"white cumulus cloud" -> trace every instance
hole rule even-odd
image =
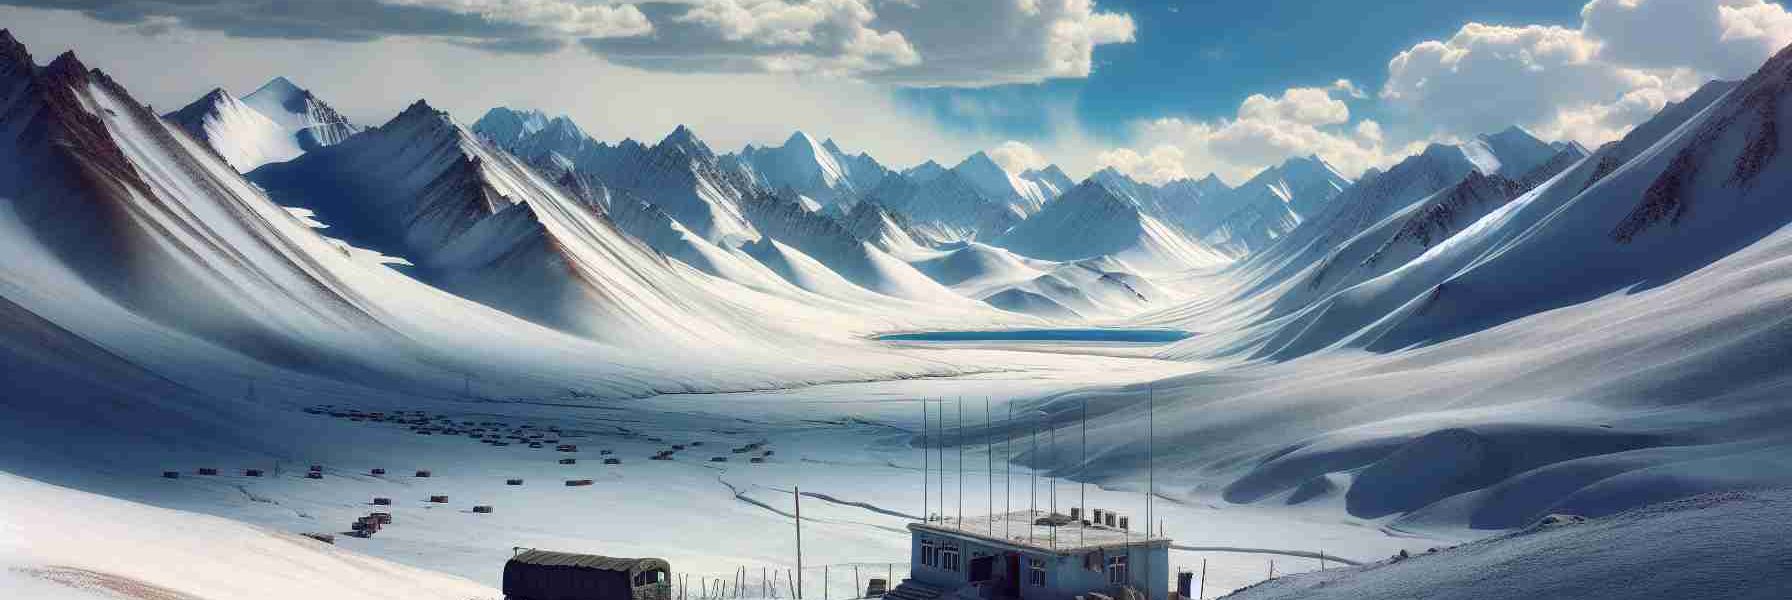
[[[1019,173],[1029,169],[1042,168],[1050,164],[1050,160],[1043,154],[1030,145],[1016,140],[1008,140],[986,152],[991,159],[1005,170],[1012,173]]]
[[[638,36],[650,33],[654,29],[644,14],[633,4],[594,4],[569,0],[381,0],[387,4],[436,8],[461,13],[478,15],[490,21],[528,26],[574,38],[600,38]]]
[[[1792,41],[1792,18],[1781,5],[1760,0],[1593,0],[1582,7],[1580,28],[1538,25],[1510,26],[1468,23],[1447,40],[1424,41],[1395,56],[1388,65],[1388,78],[1379,95],[1421,136],[1464,137],[1517,124],[1552,139],[1571,139],[1593,146],[1619,136],[1672,101],[1680,100],[1708,79],[1746,77],[1772,53]]]
[[[1366,118],[1351,125],[1350,107],[1336,96],[1350,97],[1355,86],[1336,84],[1326,87],[1291,88],[1274,97],[1257,94],[1244,99],[1233,118],[1209,121],[1167,117],[1134,124],[1133,146],[1144,150],[1114,149],[1101,154],[1099,161],[1141,180],[1157,182],[1211,172],[1230,182],[1241,182],[1266,167],[1293,156],[1318,155],[1346,174],[1354,176],[1371,167],[1386,166],[1410,148],[1388,148],[1380,124]]]

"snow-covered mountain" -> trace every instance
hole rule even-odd
[[[855,235],[846,225],[832,217],[808,210],[795,199],[771,194],[756,194],[742,201],[743,212],[764,236],[796,250],[820,263],[839,276],[863,288],[892,297],[933,303],[968,304],[969,300],[952,292],[877,246]]]
[[[740,199],[762,188],[737,169],[730,169],[692,130],[681,125],[652,147],[627,139],[614,145],[594,140],[564,115],[540,123],[539,129],[517,124],[535,122],[528,113],[495,107],[482,117],[473,130],[502,149],[537,165],[560,164],[560,170],[573,167],[610,188],[646,200],[680,223],[685,228],[712,243],[757,239],[758,234],[740,213]],[[657,248],[663,252],[676,253],[671,248]]]
[[[1792,111],[1792,49],[1787,49],[1740,85],[1714,84],[1583,159],[1579,147],[1565,146],[1535,169],[1558,171],[1512,179],[1468,165],[1459,181],[1403,205],[1330,247],[1329,259],[1282,283],[1267,283],[1248,264],[1230,273],[1243,294],[1150,322],[1202,327],[1205,335],[1179,344],[1164,355],[1205,359],[1241,355],[1261,358],[1257,368],[1192,378],[1155,390],[1182,402],[1175,433],[1216,458],[1192,459],[1176,468],[1234,473],[1224,495],[1233,503],[1334,503],[1359,518],[1397,516],[1391,525],[1408,532],[1453,527],[1501,529],[1525,526],[1545,514],[1609,515],[1659,500],[1713,491],[1784,486],[1790,457],[1781,428],[1792,416],[1778,391],[1792,381],[1784,363],[1787,256],[1792,256],[1792,209],[1775,199],[1792,187],[1792,159],[1779,150],[1792,140],[1778,122]],[[1299,430],[1278,435],[1283,441],[1256,446],[1247,430],[1274,424]],[[1422,160],[1464,157],[1435,147]],[[1230,413],[1222,425],[1195,417]]]
[[[916,166],[900,171],[900,173],[917,184],[924,184],[947,172],[946,168],[935,161],[930,159]]]
[[[822,206],[842,205],[849,207],[887,175],[890,171],[867,154],[847,156],[831,139],[821,142],[798,130],[780,146],[760,147],[749,145],[737,154],[723,157],[724,162],[740,172],[749,180],[767,189],[788,189],[814,200]]]
[[[1019,175],[1021,179],[1031,182],[1039,188],[1048,202],[1068,191],[1075,185],[1074,181],[1055,163],[1042,168],[1026,170]]]
[[[862,201],[853,206],[841,220],[846,229],[854,236],[896,256],[911,256],[924,253],[925,249],[917,240],[905,216],[891,212],[876,201]]]
[[[340,143],[360,130],[308,90],[299,87],[286,78],[277,76],[253,92],[243,97],[243,102],[294,133],[302,148],[309,150]]]
[[[1040,212],[1020,223],[996,240],[994,244],[1030,257],[1055,261],[1072,261],[1104,257],[1117,259],[1136,268],[1154,272],[1174,271],[1226,263],[1228,259],[1223,255],[1183,235],[1181,230],[1152,216],[1124,189],[1098,178],[1091,178],[1050,203]]]
[[[1036,182],[1005,170],[986,153],[979,150],[950,169],[967,183],[986,197],[1002,205],[1019,218],[1025,218],[1039,211],[1052,196]]]
[[[191,104],[163,116],[208,146],[239,172],[246,173],[263,164],[289,160],[307,151],[341,142],[360,130],[319,99],[282,77],[277,77],[241,100],[224,89],[216,88]]]
[[[888,174],[868,196],[892,211],[905,215],[923,243],[930,244],[994,238],[1024,219],[1010,205],[988,196],[957,170],[923,168],[925,164],[908,172]]]
[[[247,105],[224,89],[217,88],[198,100],[164,117],[209,147],[234,168],[241,172],[248,172],[263,164],[291,160],[304,152],[293,132]]]
[[[1522,128],[1514,126],[1500,132],[1480,135],[1475,139],[1458,146],[1481,173],[1488,175],[1500,175],[1510,178],[1516,178],[1532,171],[1561,151],[1572,150],[1584,152],[1584,148],[1559,148],[1538,139]]]
[[[696,332],[703,328],[673,297],[677,281],[664,272],[664,262],[615,228],[597,207],[577,202],[510,155],[490,148],[444,113],[419,100],[386,124],[342,144],[255,171],[253,178],[283,204],[310,208],[346,241],[410,260],[422,279],[457,294],[556,328],[596,336],[613,336],[626,329]],[[640,300],[618,305],[617,294]]]
[[[1208,244],[1234,255],[1247,255],[1267,247],[1280,237],[1295,228],[1305,219],[1319,212],[1352,183],[1317,155],[1303,158],[1292,158],[1265,170],[1237,188],[1217,198],[1192,216],[1186,225]]]
[[[530,109],[514,109],[506,107],[493,107],[473,124],[471,129],[500,147],[508,149],[512,148],[524,138],[549,126],[549,117],[540,110]]]

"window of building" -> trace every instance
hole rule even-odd
[[[1108,582],[1112,585],[1122,585],[1126,584],[1128,580],[1128,576],[1127,572],[1128,568],[1127,555],[1108,557],[1106,569],[1108,576]]]
[[[1040,559],[1028,559],[1029,570],[1028,571],[1028,584],[1035,587],[1046,587],[1046,573],[1044,560]]]
[[[940,567],[944,570],[951,572],[958,572],[960,569],[960,553],[957,546],[949,544],[942,546],[940,560]]]
[[[935,567],[939,567],[939,550],[937,544],[931,540],[923,540],[921,543],[921,562],[924,566]]]

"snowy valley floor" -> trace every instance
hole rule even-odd
[[[966,429],[982,432],[986,395],[999,425],[1009,408],[1072,389],[1149,381],[1200,370],[1203,365],[1146,358],[1144,347],[1051,345],[997,348],[956,345],[910,347],[908,351],[1003,360],[1009,370],[967,377],[842,384],[753,393],[673,395],[627,401],[383,399],[335,404],[367,410],[420,410],[457,420],[562,428],[576,455],[518,445],[494,447],[460,436],[414,434],[399,424],[364,422],[300,412],[308,403],[283,397],[281,409],[229,422],[233,432],[32,429],[6,432],[4,471],[150,505],[216,515],[283,532],[346,532],[351,521],[374,510],[372,497],[391,497],[394,523],[369,540],[338,536],[342,548],[495,586],[513,546],[670,559],[679,573],[724,578],[744,566],[753,593],[764,573],[794,565],[791,488],[804,491],[806,586],[817,598],[825,576],[831,597],[850,597],[855,564],[863,578],[907,570],[908,537],[903,525],[922,512],[924,487],[935,496],[927,505],[938,513],[940,482],[922,483],[922,452],[909,444],[921,427],[921,398],[944,398],[948,429],[956,429],[958,396],[963,396]],[[1376,522],[1350,519],[1332,507],[1258,508],[1194,495],[1157,501],[1157,517],[1182,549],[1171,553],[1174,567],[1198,570],[1206,560],[1210,590],[1231,589],[1263,579],[1273,559],[1277,574],[1317,569],[1316,552],[1362,562],[1458,540],[1391,534]],[[1028,505],[1031,474],[1022,466],[1007,467],[1003,439],[992,437],[993,461],[981,438],[971,440],[963,457],[963,512],[968,515]],[[1087,487],[1088,506],[1119,509],[1144,521],[1143,480]],[[959,455],[953,448],[944,453],[946,512],[958,511]],[[762,465],[730,450],[756,441],[775,452]],[[1077,503],[1078,484],[1060,480],[1056,498],[1060,512]],[[1058,455],[1074,461],[1077,440],[1059,430]],[[656,451],[694,442],[671,461],[648,460]],[[22,543],[32,549],[55,529],[27,529]],[[1018,458],[1032,448],[1024,433],[1011,447]],[[322,481],[303,477],[310,463],[325,467]],[[1037,503],[1049,505],[1050,487],[1042,476]],[[595,479],[590,487],[567,487],[565,479]],[[472,514],[474,504],[495,506],[492,514]],[[1049,439],[1041,437],[1037,456],[1050,455]],[[219,476],[195,476],[200,467],[219,468]],[[245,468],[264,469],[266,477],[245,477]],[[445,505],[425,502],[439,493],[450,496]],[[180,479],[161,479],[163,470],[181,470]],[[506,486],[506,478],[524,478],[522,487]]]

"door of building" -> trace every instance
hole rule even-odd
[[[999,580],[996,590],[998,597],[1011,598],[1020,598],[1021,565],[1020,557],[1014,553],[1006,553],[1004,557],[1004,574]]]

